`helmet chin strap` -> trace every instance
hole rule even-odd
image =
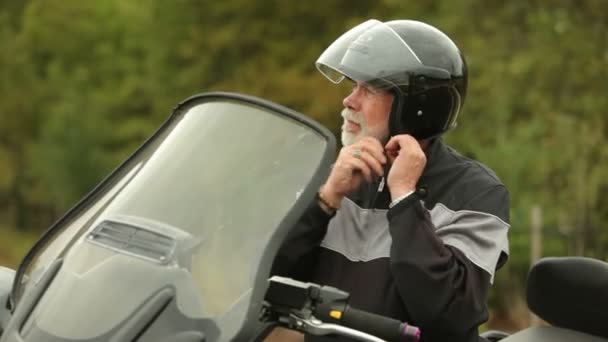
[[[403,127],[402,118],[404,112],[406,100],[407,95],[397,88],[393,88],[391,92],[393,93],[393,100],[389,117],[389,133],[390,137],[401,134],[408,134],[406,127]]]

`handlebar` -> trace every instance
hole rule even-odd
[[[365,332],[378,337],[384,340],[389,341],[418,342],[420,338],[420,330],[416,327],[392,318],[382,316],[348,306],[347,305],[340,321],[344,326]]]
[[[280,322],[292,328],[314,335],[321,335],[336,334],[370,342],[386,341],[393,342],[419,342],[421,331],[416,327],[395,319],[354,308],[348,305],[349,294],[333,287],[301,282],[288,278],[274,276],[269,279],[269,287],[265,297],[265,311],[263,315],[263,319]]]

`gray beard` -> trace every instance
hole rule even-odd
[[[368,126],[363,120],[361,115],[352,111],[348,108],[344,108],[341,113],[344,120],[349,119],[357,123],[361,126],[361,130],[356,134],[351,133],[346,131],[342,128],[341,135],[341,141],[343,146],[349,146],[357,142],[362,138],[367,136],[371,136],[377,138],[383,145],[387,143],[389,138],[388,132],[383,132],[382,136],[377,136],[380,134],[374,134],[370,132]]]
[[[341,142],[343,146],[349,146],[353,144],[360,139],[360,134],[355,135],[349,132],[342,130],[341,135]]]

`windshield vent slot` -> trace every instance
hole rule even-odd
[[[110,221],[102,221],[88,236],[88,241],[97,245],[111,249],[118,252],[142,258],[159,263],[168,263],[175,248],[176,242],[173,238],[148,230],[144,228],[120,222]]]

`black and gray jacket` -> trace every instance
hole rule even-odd
[[[273,272],[302,280],[336,287],[350,293],[350,306],[409,322],[421,328],[423,342],[462,342],[477,341],[478,326],[489,318],[486,304],[489,289],[496,269],[503,265],[508,256],[509,194],[505,187],[492,171],[478,162],[464,157],[438,139],[427,148],[427,166],[417,185],[427,189],[428,194],[423,200],[403,201],[389,210],[390,197],[387,187],[378,192],[380,181],[366,185],[343,200],[341,208],[333,218],[326,214],[315,201],[289,235],[276,259]],[[307,336],[307,341],[316,340]]]

